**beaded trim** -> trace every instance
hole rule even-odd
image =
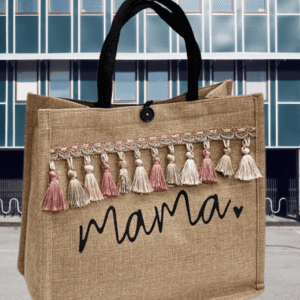
[[[119,141],[101,141],[77,144],[78,145],[68,145],[54,148],[50,150],[51,160],[66,159],[70,157],[82,157],[87,155],[122,152],[129,151],[134,151],[134,149],[147,149],[165,147],[165,146],[199,142],[203,142],[207,140],[220,140],[243,139],[250,137],[252,138],[256,137],[255,127],[249,126],[244,126],[246,127],[213,129],[205,129],[198,131],[160,135],[153,137],[146,137],[130,139]]]

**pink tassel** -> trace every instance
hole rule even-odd
[[[153,166],[150,175],[150,183],[154,191],[165,191],[168,189],[164,175],[164,173],[160,164],[160,160],[158,156],[158,149],[156,148],[151,148],[151,150],[153,158]]]
[[[207,183],[217,183],[217,176],[214,166],[213,168],[213,164],[210,158],[210,153],[208,149],[210,149],[210,145],[209,141],[205,141],[204,143],[204,147],[205,149],[203,152],[204,158],[201,165],[199,172],[199,175],[202,182]]]
[[[101,191],[104,197],[105,198],[109,198],[118,197],[119,195],[119,191],[114,181],[110,172],[108,161],[108,157],[106,153],[105,154],[101,154],[101,157],[103,164],[102,163],[103,175],[102,182]]]
[[[46,211],[63,211],[67,209],[68,205],[64,197],[63,192],[58,180],[58,175],[56,171],[55,170],[55,166],[54,161],[50,161],[50,167],[51,171],[49,172],[51,180],[47,190],[44,197],[43,204],[43,209]]]

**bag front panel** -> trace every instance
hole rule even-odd
[[[256,289],[263,289],[263,271],[261,267],[264,261],[262,254],[263,224],[258,218],[263,216],[264,179],[246,182],[218,175],[218,183],[176,187],[142,196],[133,192],[114,198],[91,203],[86,206],[57,213],[43,212],[48,223],[45,225],[47,249],[46,257],[51,260],[44,271],[51,274],[51,299],[144,299],[213,299],[235,294],[248,295],[257,293]],[[246,126],[256,127],[257,138],[251,140],[250,153],[264,172],[264,138],[263,101],[261,95],[255,95],[202,101],[193,103],[180,103],[154,106],[155,119],[147,125],[139,120],[139,108],[135,107],[109,110],[95,109],[50,110],[51,133],[49,139],[50,151],[53,147],[100,141],[117,141],[126,139],[196,131],[215,128],[232,128]],[[60,160],[55,162],[60,182],[66,199],[69,180],[67,176],[68,166],[66,160]],[[232,165],[236,169],[241,159],[241,140],[234,139],[230,141]],[[211,142],[211,160],[215,165],[222,155],[223,143],[219,140]],[[117,153],[108,153],[110,172],[116,181],[119,175],[118,158]],[[175,145],[176,165],[180,168],[185,162],[186,146]],[[91,155],[95,176],[100,184],[102,178],[100,155]],[[83,157],[76,157],[73,165],[77,172],[79,181],[84,182],[84,166]],[[150,149],[140,150],[144,166],[149,176],[152,165]],[[199,169],[203,158],[203,144],[196,141],[194,145],[195,163]],[[127,168],[131,179],[135,171],[135,158],[131,150],[125,153],[128,164]],[[162,168],[166,171],[168,147],[159,147],[159,155]],[[47,160],[43,159],[45,173],[42,186],[45,190],[48,183]],[[41,121],[48,112],[40,110],[38,115]],[[86,233],[90,223],[90,232]],[[175,215],[170,216],[170,209]]]

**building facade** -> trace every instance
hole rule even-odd
[[[273,201],[273,205],[277,206],[278,200],[283,197],[287,199],[284,209],[289,215],[299,216],[299,185],[300,107],[300,5],[298,0],[176,0],[186,13],[202,53],[203,63],[198,87],[209,85],[227,79],[233,79],[233,94],[238,95],[262,92],[265,99],[265,133],[267,161],[267,196]],[[97,91],[96,80],[99,54],[115,13],[123,1],[116,0],[0,0],[0,197],[4,203],[3,211],[7,211],[10,198],[17,198],[21,205],[22,176],[23,158],[26,97],[28,92],[46,95],[93,101],[97,101]],[[140,12],[123,27],[120,38],[113,82],[113,103],[141,104],[148,100],[164,100],[187,91],[187,65],[185,43],[153,10],[149,9]]]

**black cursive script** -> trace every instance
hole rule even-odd
[[[177,196],[172,210],[168,205],[164,202],[161,207],[161,214],[156,205],[155,208],[155,217],[151,227],[148,231],[145,226],[142,212],[140,209],[132,213],[129,217],[126,224],[126,228],[124,234],[120,239],[118,228],[117,219],[117,215],[116,210],[114,206],[110,206],[107,210],[103,223],[103,224],[100,228],[97,223],[94,219],[91,219],[88,225],[86,233],[83,239],[83,227],[84,226],[80,225],[80,231],[79,252],[81,253],[84,249],[86,245],[90,229],[93,224],[100,235],[103,233],[110,211],[112,214],[114,223],[116,240],[120,245],[128,236],[128,240],[131,242],[135,241],[141,228],[142,227],[146,235],[150,235],[154,229],[156,224],[158,225],[158,229],[161,234],[163,227],[164,214],[165,208],[172,217],[175,214],[178,203],[182,195],[184,199],[186,204],[186,209],[190,225],[195,226],[202,217],[203,224],[208,224],[211,220],[213,216],[215,211],[216,211],[220,219],[224,218],[231,202],[230,198],[223,213],[220,212],[219,205],[218,195],[216,194],[208,197],[203,203],[196,219],[192,220],[189,203],[188,195],[185,190],[181,190]],[[134,236],[130,236],[130,232],[129,231],[132,219],[136,216],[137,220],[136,230]],[[211,200],[214,201],[211,210],[209,217],[205,220],[204,214],[207,203]]]

